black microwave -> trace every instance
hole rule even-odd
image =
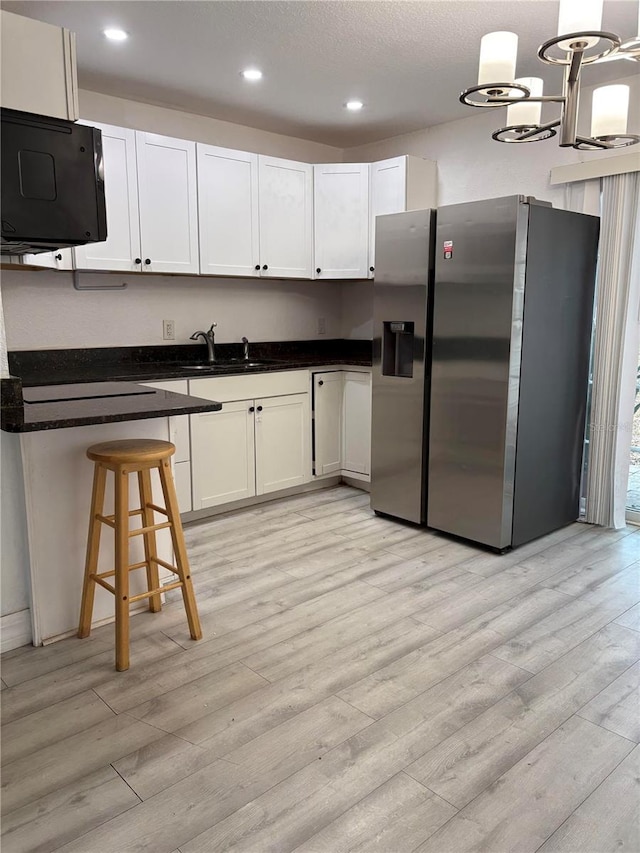
[[[69,121],[10,110],[1,110],[1,237],[0,254],[7,255],[43,252],[105,240],[107,236],[103,162],[101,133],[99,129]]]

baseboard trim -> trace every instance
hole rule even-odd
[[[371,492],[370,477],[363,475],[356,475],[356,476],[344,474],[342,476],[342,482],[347,485],[367,492]]]
[[[263,495],[226,503],[213,507],[181,513],[181,521],[186,524],[232,512],[236,510],[256,506],[268,502],[288,497],[293,497],[317,490],[329,488],[340,484],[342,478],[338,475],[333,475],[324,479],[314,480],[301,486],[297,486]]]
[[[29,608],[20,611],[0,617],[0,652],[3,653],[32,643],[32,633],[31,616]]]

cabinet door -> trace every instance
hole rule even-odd
[[[314,470],[316,477],[339,471],[342,467],[342,420],[343,398],[343,371],[338,371],[323,373],[314,373],[313,378],[313,410]]]
[[[371,373],[347,372],[344,374],[343,455],[343,470],[370,476],[371,438]]]
[[[407,161],[405,155],[370,164],[370,240],[369,267],[375,267],[375,216],[402,212],[406,210],[406,183]],[[369,269],[370,277],[373,277],[373,270]]]
[[[135,261],[141,257],[139,221],[135,131],[122,128],[88,122],[82,122],[101,129],[105,176],[105,192],[107,223],[107,241],[74,248],[76,269],[128,271],[141,271],[141,265]]]
[[[1,79],[1,105],[3,109],[12,109],[39,115],[74,121],[78,119],[78,101],[75,33],[53,25],[2,10],[1,15],[0,35]]]
[[[313,165],[263,156],[259,156],[259,210],[261,275],[280,278],[312,278],[313,251],[312,238],[313,206]]]
[[[196,164],[195,142],[170,138],[149,133],[136,132],[136,146],[140,216],[140,229],[144,272],[177,273],[199,273]]]
[[[256,495],[255,465],[254,414],[250,410],[254,405],[253,401],[247,400],[231,403],[224,403],[221,411],[190,415],[193,510],[199,510]]]
[[[259,276],[258,195],[258,158],[256,154],[206,145],[197,143],[197,153],[199,232],[200,244],[200,270],[201,274]]]
[[[314,192],[315,278],[367,278],[369,230],[369,164],[330,164],[314,166]]]
[[[20,263],[25,265],[45,268],[57,270],[73,270],[73,257],[71,248],[64,248],[56,251],[22,255],[20,258]]]
[[[256,400],[256,494],[260,495],[300,485],[311,480],[310,424],[309,394],[297,394]]]

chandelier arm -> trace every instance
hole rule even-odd
[[[605,149],[614,149],[616,146],[608,143],[608,142],[592,137],[588,137],[576,136],[576,145],[581,144],[592,146],[596,148]]]
[[[544,132],[544,131],[551,130],[561,125],[561,122],[558,118],[558,120],[541,125],[537,126],[531,128],[531,130],[522,134],[521,139],[526,140],[530,138],[538,135]]]
[[[492,96],[487,99],[487,104],[494,104],[497,106],[501,105],[518,104],[534,102],[546,103],[547,102],[564,103],[565,99],[565,95],[555,95],[553,96],[535,96],[513,97],[494,97]]]

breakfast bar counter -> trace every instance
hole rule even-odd
[[[26,518],[28,548],[18,556],[24,573],[30,577],[31,634],[34,644],[39,645],[74,633],[78,623],[92,485],[93,466],[86,456],[86,450],[91,444],[122,439],[159,439],[175,443],[176,417],[195,413],[220,411],[220,403],[127,382],[100,382],[27,387],[22,390],[23,402],[17,397],[2,408],[3,452],[12,458],[10,482],[3,478],[3,489],[11,493],[11,506],[16,518]],[[104,589],[97,589],[93,624],[113,619],[113,598]],[[107,571],[114,567],[113,538],[106,533],[103,537],[99,570]],[[158,557],[173,563],[171,541],[166,529],[157,534]],[[131,540],[130,563],[144,559],[142,536]],[[133,572],[131,595],[144,591],[144,572]],[[129,506],[137,508],[139,498],[132,481]],[[160,482],[152,481],[156,503],[162,505]],[[107,512],[113,501],[112,486],[109,482],[106,497]]]
[[[81,426],[191,414],[219,410],[223,407],[219,403],[127,382],[95,382],[58,385],[51,385],[23,388],[23,404],[2,407],[1,427],[4,431],[21,433],[45,430],[53,430]]]

